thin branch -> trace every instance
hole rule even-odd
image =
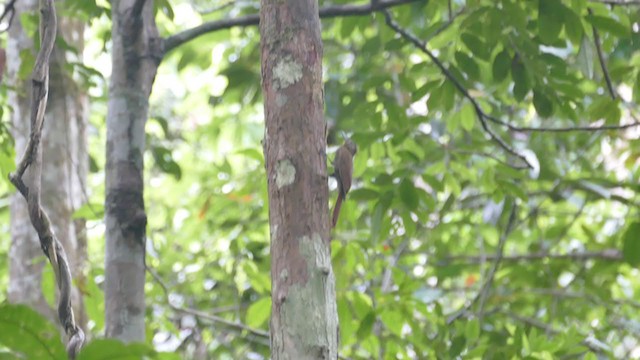
[[[466,8],[462,8],[453,14],[449,18],[449,20],[437,29],[431,34],[429,34],[429,35],[425,41],[427,44],[429,40],[436,37],[447,29],[454,23],[457,18],[465,12]]]
[[[506,312],[507,316],[513,319],[524,323],[530,326],[543,330],[549,334],[556,335],[561,333],[561,331],[551,326],[551,325],[532,318],[522,316],[517,314],[513,312]],[[587,338],[581,341],[581,344],[586,347],[591,351],[595,353],[600,353],[609,351],[610,349],[603,343],[591,336],[588,336]]]
[[[484,130],[507,152],[519,158],[525,162],[530,169],[532,166],[526,158],[509,146],[488,127],[487,121],[501,125],[512,131],[523,132],[581,132],[590,131],[623,130],[629,128],[640,126],[640,121],[636,121],[632,123],[619,125],[587,126],[557,127],[520,127],[499,119],[484,112],[477,102],[470,94],[467,90],[432,52],[427,48],[426,43],[417,38],[416,36],[404,30],[393,20],[388,12],[384,10],[387,21],[387,24],[403,37],[413,44],[427,55],[441,71],[446,78],[451,81],[458,91],[467,99],[471,102]],[[610,91],[613,92],[613,88],[603,58],[601,58],[601,63]],[[602,56],[602,51],[599,51],[599,55]],[[594,26],[594,31],[597,31]]]
[[[500,124],[507,127],[510,130],[518,132],[592,132],[612,130],[622,130],[634,127],[640,126],[640,122],[634,122],[626,124],[616,125],[588,126],[557,127],[553,128],[545,127],[521,127],[517,126],[501,121],[500,120]]]
[[[562,254],[538,253],[532,253],[509,255],[505,255],[501,258],[503,262],[521,262],[547,260],[560,260],[583,261],[594,260],[611,261],[615,262],[623,260],[623,254],[617,249],[606,249],[606,250],[594,252],[590,251]],[[447,257],[438,263],[438,266],[443,266],[453,262],[461,262],[465,264],[478,264],[485,260],[495,260],[497,255],[454,255]]]
[[[41,0],[39,8],[40,14],[40,46],[31,76],[32,81],[30,119],[30,134],[25,151],[14,173],[9,174],[9,179],[25,198],[27,202],[30,220],[39,237],[41,248],[52,266],[59,294],[58,307],[57,311],[59,320],[65,332],[69,337],[66,348],[69,358],[75,359],[85,340],[85,335],[75,321],[71,301],[72,278],[66,253],[61,243],[53,231],[50,219],[41,204],[42,156],[41,141],[49,88],[49,60],[55,44],[57,28],[57,19],[53,0]],[[26,183],[22,178],[28,167],[32,167]]]
[[[5,19],[8,15],[7,27],[4,29],[0,30],[0,32],[4,32],[8,30],[11,25],[12,22],[16,12],[15,8],[15,4],[17,0],[10,0],[4,7],[2,14],[0,16],[0,23],[5,20]]]
[[[496,119],[487,115],[476,100],[470,94],[462,84],[427,47],[425,43],[401,27],[392,19],[391,14],[384,9],[384,13],[387,25],[426,54],[439,69],[442,73],[454,86],[462,95],[470,101],[473,106],[479,121],[484,130],[490,137],[494,141],[504,150],[508,153],[522,160],[529,168],[533,169],[534,165],[530,163],[527,157],[517,151],[502,140],[488,125],[487,119]]]
[[[456,320],[467,313],[471,307],[477,303],[479,303],[479,309],[478,314],[481,319],[486,299],[491,288],[495,277],[495,274],[500,265],[503,258],[504,248],[507,238],[514,228],[517,210],[517,205],[513,203],[505,229],[501,237],[500,237],[496,252],[492,259],[493,263],[488,275],[480,290],[472,300],[465,306],[447,319],[447,324],[451,324]],[[482,259],[486,261],[487,257],[486,256]]]
[[[600,3],[609,5],[620,6],[640,6],[640,0],[590,0],[588,1],[595,3]]]
[[[495,276],[504,255],[504,248],[507,238],[514,228],[514,225],[517,214],[517,206],[514,202],[509,217],[505,230],[499,240],[498,247],[495,258],[493,261],[493,265],[487,278],[479,294],[478,317],[481,319],[483,315],[485,303],[492,286]]]
[[[169,297],[170,293],[168,288],[157,273],[147,265],[145,265],[147,270],[162,289],[169,307],[175,311],[182,312],[191,315],[217,323],[219,323],[231,328],[242,331],[246,331],[261,338],[269,338],[269,333],[262,330],[252,328],[242,323],[231,321],[215,315],[190,308],[180,307],[172,304]]]
[[[489,158],[505,166],[511,167],[517,169],[526,169],[527,167],[523,165],[522,166],[510,164],[506,162],[497,156],[493,154],[480,151],[477,152],[464,150],[455,150],[451,152],[453,155],[462,154],[470,155],[475,156],[479,156]],[[487,194],[488,196],[492,196],[494,194]]]
[[[231,19],[226,19],[208,22],[195,27],[170,36],[164,39],[164,50],[165,54],[185,43],[198,37],[215,31],[237,27],[243,27],[259,25],[259,14],[252,14],[247,16]],[[388,0],[384,1],[379,1],[374,4],[368,3],[360,5],[354,5],[350,4],[344,5],[332,5],[324,7],[319,10],[319,14],[320,18],[326,18],[367,15],[377,11],[418,1],[421,0]]]
[[[608,90],[611,97],[615,100],[616,98],[616,92],[614,88],[607,68],[602,49],[601,44],[599,33],[595,25],[592,25],[592,29],[594,40],[595,45],[598,57]],[[591,7],[587,8],[589,15],[594,15]]]
[[[399,259],[408,247],[409,243],[409,237],[407,237],[397,248],[394,253],[389,259],[388,264],[383,275],[380,288],[382,293],[386,293],[390,292],[393,284],[392,279],[392,270],[396,268],[396,265]]]
[[[235,4],[239,2],[235,0],[231,0],[227,2],[220,5],[218,5],[208,9],[199,9],[197,5],[195,3],[194,5],[194,9],[200,14],[211,14],[218,11],[222,10]]]

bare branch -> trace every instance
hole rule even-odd
[[[550,325],[536,319],[532,318],[525,317],[517,314],[513,312],[507,312],[506,315],[511,318],[542,330],[549,334],[554,335],[560,334],[562,332],[555,328]],[[595,353],[601,353],[609,350],[607,346],[602,342],[593,337],[589,336],[587,338],[581,341],[581,344],[586,347],[591,351]]]
[[[40,0],[40,49],[37,55],[32,75],[32,89],[30,123],[31,127],[29,140],[25,152],[16,168],[16,172],[9,175],[10,180],[27,201],[30,220],[39,237],[41,248],[51,263],[60,295],[58,303],[58,316],[61,324],[69,338],[66,349],[69,357],[74,360],[84,343],[85,337],[81,328],[76,325],[71,302],[71,287],[72,282],[69,264],[64,248],[54,233],[48,216],[41,205],[42,152],[40,144],[48,96],[49,74],[49,61],[55,42],[57,27],[57,20],[53,0]],[[27,184],[23,181],[22,177],[29,166],[32,166]]]
[[[595,3],[599,3],[616,6],[640,6],[640,0],[588,0],[591,2]]]
[[[236,27],[243,27],[259,25],[259,14],[252,14],[234,19],[226,19],[208,22],[195,27],[170,36],[164,39],[164,50],[165,54],[179,46],[187,42],[205,34],[216,31]],[[420,0],[387,0],[385,1],[379,1],[374,4],[369,3],[358,5],[347,4],[345,5],[332,5],[324,7],[319,10],[319,17],[326,18],[367,15],[380,10],[411,3]]]
[[[509,124],[501,121],[500,124],[506,126],[510,130],[520,132],[591,132],[613,130],[622,130],[634,127],[640,126],[640,122],[635,122],[626,124],[618,125],[587,126],[558,127],[554,128],[542,127],[521,127]]]
[[[387,20],[387,24],[403,37],[413,44],[427,55],[441,71],[446,78],[453,83],[457,90],[467,99],[471,102],[484,130],[507,152],[519,158],[526,163],[529,168],[533,168],[526,158],[508,145],[489,128],[487,122],[488,121],[501,125],[512,131],[523,132],[588,132],[612,130],[622,130],[638,126],[640,126],[640,122],[636,121],[632,123],[619,125],[585,126],[559,127],[554,128],[548,127],[520,127],[499,119],[484,112],[475,99],[471,96],[467,90],[430,50],[426,47],[426,43],[422,41],[413,35],[401,28],[396,22],[392,20],[389,13],[385,11],[385,15]],[[602,50],[598,51],[600,58],[600,62],[603,69],[609,90],[612,94],[615,94],[602,54]],[[597,47],[600,48],[598,35]],[[594,34],[598,33],[594,26]]]
[[[443,74],[455,87],[462,95],[470,101],[473,106],[477,116],[485,132],[503,149],[508,153],[522,160],[529,168],[533,169],[534,167],[524,155],[518,152],[502,140],[488,125],[487,119],[496,119],[487,115],[482,109],[477,101],[473,98],[462,84],[427,47],[425,43],[401,27],[392,19],[391,15],[388,11],[384,10],[387,25],[427,55],[440,70]]]
[[[611,97],[615,100],[616,98],[616,92],[614,88],[607,68],[602,49],[601,44],[599,33],[595,25],[592,25],[592,29],[594,40],[595,45],[598,57],[608,90]],[[589,16],[594,14],[591,8],[587,8]]]
[[[499,240],[496,252],[492,259],[493,263],[488,275],[480,290],[472,300],[464,307],[448,318],[447,324],[451,324],[456,320],[467,313],[474,304],[479,303],[479,312],[478,310],[479,317],[481,317],[484,309],[485,302],[492,285],[497,271],[503,258],[505,244],[508,237],[514,228],[517,210],[517,205],[514,203],[511,209],[507,223],[503,233]]]
[[[560,260],[583,261],[593,260],[612,261],[623,261],[623,254],[617,249],[608,249],[596,252],[588,251],[562,254],[556,253],[531,253],[508,255],[502,256],[502,261],[507,262],[523,262],[530,261],[553,260]],[[453,255],[447,257],[438,263],[439,266],[443,266],[453,262],[460,262],[466,264],[479,264],[483,261],[496,259],[496,255]]]
[[[8,16],[7,26],[6,29],[0,30],[0,32],[4,32],[8,30],[11,25],[12,22],[15,15],[15,4],[17,0],[10,0],[4,7],[2,14],[0,16],[0,23],[5,20],[6,17]]]
[[[217,323],[219,323],[231,328],[242,331],[246,331],[261,338],[269,339],[269,333],[262,330],[252,328],[242,323],[231,321],[215,315],[190,308],[180,307],[171,303],[169,296],[169,290],[157,273],[146,264],[146,269],[162,289],[169,307],[178,312],[182,312],[188,314],[207,320]],[[266,344],[264,345],[268,346],[270,345]]]

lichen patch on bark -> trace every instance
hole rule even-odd
[[[286,159],[279,161],[276,166],[276,184],[279,190],[284,186],[291,185],[295,181],[296,171],[293,165],[290,160]]]
[[[286,56],[278,62],[273,69],[273,85],[275,90],[284,89],[291,85],[292,85],[302,78],[302,65],[294,60],[292,56]]]

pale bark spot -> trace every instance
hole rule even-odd
[[[296,170],[292,163],[287,159],[278,162],[276,166],[276,184],[279,190],[284,186],[291,185],[295,180]]]
[[[275,90],[278,90],[286,88],[291,85],[292,85],[302,78],[302,65],[297,62],[290,56],[286,56],[278,62],[273,69],[273,85]]]
[[[278,107],[282,107],[287,104],[288,98],[286,95],[279,93],[276,96],[276,104]]]
[[[284,269],[280,272],[279,276],[281,280],[285,281],[287,280],[289,276],[288,269]]]

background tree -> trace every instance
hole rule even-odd
[[[88,105],[85,90],[71,78],[73,70],[82,66],[83,36],[84,26],[80,20],[68,17],[59,22],[58,32],[60,40],[52,55],[50,86],[55,89],[50,95],[44,129],[43,151],[45,155],[42,181],[43,205],[50,215],[54,230],[67,251],[73,276],[77,285],[73,292],[73,303],[77,305],[75,316],[82,327],[86,326],[87,319],[82,304],[82,297],[79,290],[85,287],[85,270],[87,253],[85,228],[83,219],[73,219],[71,215],[87,201],[86,178],[88,163],[86,129],[88,118]],[[55,303],[53,299],[55,281],[40,248],[38,237],[31,225],[25,200],[18,193],[11,199],[11,249],[9,254],[10,270],[8,297],[11,302],[28,304],[52,320],[56,320]],[[15,18],[21,20],[12,22],[8,32],[7,52],[8,82],[14,87],[8,100],[12,110],[13,137],[18,158],[22,156],[29,137],[29,126],[31,83],[30,74],[36,53],[31,36],[38,27],[37,9],[39,1],[20,1],[15,4]]]
[[[343,208],[331,248],[340,328],[340,355],[347,358],[520,357],[637,357],[637,249],[638,133],[638,7],[635,2],[585,1],[400,1],[373,3],[319,2],[322,25],[325,110],[331,145],[336,144],[336,129],[350,133],[360,149],[354,163],[354,185]],[[156,348],[189,357],[237,358],[270,356],[266,329],[271,307],[267,182],[260,142],[264,135],[257,2],[180,2],[156,2],[155,18],[165,51],[150,97],[144,156],[145,205],[152,210],[147,218],[148,264],[155,280],[146,287],[148,341]],[[87,42],[87,64],[109,75],[110,59],[98,54],[111,47],[109,4],[85,2],[79,12],[93,19]],[[105,84],[99,80],[92,112],[92,203],[103,203]],[[99,294],[104,280],[101,219],[89,220],[91,292]],[[96,334],[104,328],[99,309],[105,304],[90,297],[87,306]],[[0,234],[5,253],[9,241]],[[0,281],[8,281],[4,270]]]

